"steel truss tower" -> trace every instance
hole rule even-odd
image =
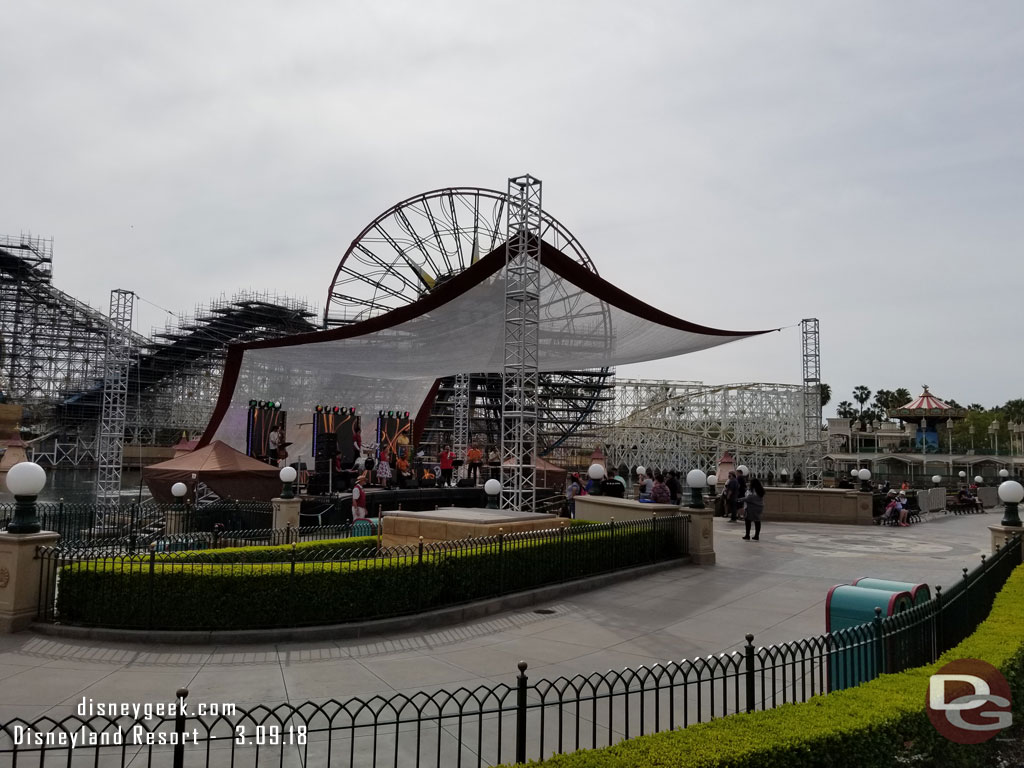
[[[536,479],[535,460],[538,432],[539,336],[540,270],[542,190],[541,181],[529,175],[508,179],[508,194],[504,318],[504,347],[502,397],[501,471],[502,487],[501,509],[518,511],[536,511]]]
[[[128,398],[128,380],[133,351],[131,335],[134,293],[124,289],[114,289],[111,293],[105,360],[101,418],[98,436],[98,450],[97,503],[106,511],[115,511],[119,503]]]
[[[470,375],[466,373],[460,373],[455,376],[453,396],[453,433],[452,448],[457,458],[464,461],[457,469],[455,473],[458,478],[464,478],[467,473],[466,453],[469,445],[470,435]]]
[[[822,460],[824,452],[824,444],[821,438],[822,412],[821,391],[819,321],[815,318],[808,318],[801,321],[804,400],[803,405],[804,440],[807,451],[805,462],[805,479],[808,486],[815,487],[820,486],[822,481]]]

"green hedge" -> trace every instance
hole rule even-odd
[[[496,545],[452,552],[426,552],[421,563],[417,555],[332,562],[208,562],[206,550],[190,560],[174,556],[151,561],[107,559],[67,565],[60,569],[56,609],[63,623],[161,629],[193,629],[210,630],[329,624],[413,613],[513,592],[682,555],[675,525],[629,530],[581,531],[545,541],[506,541],[500,554]]]
[[[1002,670],[1012,689],[1015,727],[1024,713],[1024,566],[1017,568],[995,600],[991,614],[972,636],[940,658],[935,664],[880,677],[863,685],[770,710],[731,716],[679,730],[635,738],[610,747],[576,752],[529,763],[550,768],[789,768],[835,767],[878,768],[900,765],[973,768],[992,765],[995,739],[983,745],[956,745],[938,734],[928,720],[925,705],[929,676],[950,661],[963,658],[980,658]]]
[[[170,553],[160,553],[156,555],[157,561],[182,563],[191,562],[229,563],[234,562],[279,562],[290,561],[293,548],[299,558],[307,558],[322,554],[362,551],[377,548],[377,538],[373,536],[340,539],[313,541],[271,546],[263,545],[182,551]]]

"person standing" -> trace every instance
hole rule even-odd
[[[439,464],[441,472],[441,485],[447,487],[451,486],[455,455],[451,449],[450,445],[445,445],[439,456]]]
[[[575,498],[583,493],[582,479],[578,473],[574,473],[570,476],[566,491],[568,515],[570,519],[575,519]]]
[[[737,480],[735,471],[728,472],[728,480],[726,484],[724,493],[726,506],[730,522],[737,522],[738,499],[739,485]]]
[[[279,426],[274,425],[269,432],[267,442],[267,462],[272,465],[277,466],[279,457],[280,435]]]
[[[621,477],[617,476],[608,476],[607,473],[600,485],[601,495],[611,498],[624,498],[625,494],[625,483]]]
[[[744,540],[751,540],[750,531],[752,522],[754,526],[754,535],[751,539],[758,542],[764,506],[765,490],[759,478],[753,478],[750,483],[750,490],[744,498],[745,514],[745,533]]]
[[[660,472],[655,474],[651,494],[651,498],[654,503],[663,504],[671,504],[671,494],[666,484],[665,484],[663,475]]]
[[[368,516],[366,505],[366,494],[363,485],[367,480],[368,471],[364,471],[358,477],[353,488],[351,502],[353,520],[366,519]]]
[[[478,483],[480,470],[482,466],[483,452],[472,443],[467,451],[468,474],[468,478],[473,481],[474,485]]]
[[[682,494],[682,487],[676,470],[670,470],[666,479],[666,484],[670,493],[670,503],[677,505],[681,504]]]

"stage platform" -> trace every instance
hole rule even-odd
[[[371,487],[366,488],[368,516],[377,517],[383,511],[432,511],[439,508],[485,508],[486,496],[482,486],[463,488],[435,488],[387,489]],[[302,496],[301,516],[300,521],[302,526],[343,524],[351,521],[351,493],[345,493],[332,496]],[[538,489],[538,502],[561,494],[553,490]]]

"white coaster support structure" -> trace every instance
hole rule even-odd
[[[822,415],[820,357],[819,321],[816,317],[801,320],[804,403],[803,413],[804,429],[804,440],[807,451],[805,462],[805,482],[808,487],[820,487],[822,483],[822,467],[824,451],[824,443],[821,437]]]
[[[466,373],[459,373],[454,378],[453,405],[453,425],[452,448],[457,458],[463,462],[455,471],[456,478],[461,479],[467,476],[468,468],[468,463],[466,455],[469,445],[470,399],[470,375]]]
[[[522,512],[536,512],[536,473],[535,462],[538,434],[539,326],[542,182],[529,175],[509,178],[505,277],[503,382],[502,387],[501,480],[502,484],[501,509]]]
[[[128,398],[128,379],[133,350],[131,334],[133,312],[134,292],[116,288],[111,292],[109,320],[105,357],[102,407],[98,438],[98,450],[97,503],[102,514],[116,511],[119,505]]]

